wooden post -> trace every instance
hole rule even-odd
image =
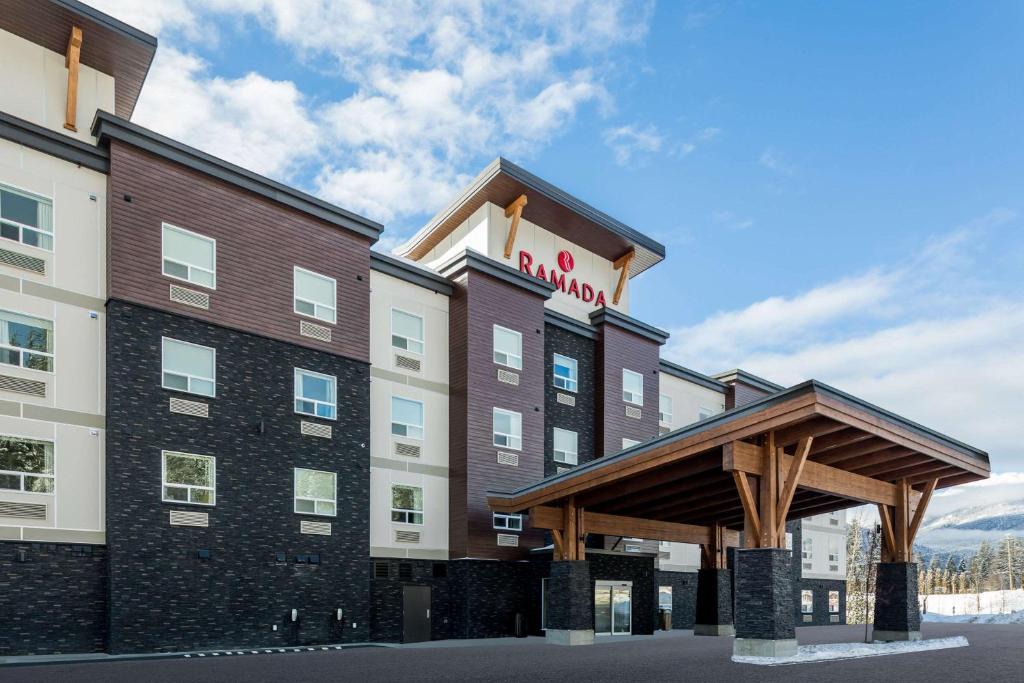
[[[910,504],[909,497],[909,485],[905,479],[900,479],[897,484],[897,503],[895,511],[895,545],[894,562],[909,562],[909,555],[908,536],[911,521],[909,511]]]
[[[727,554],[725,532],[725,527],[718,525],[714,525],[712,537],[709,543],[701,544],[701,568],[708,569],[723,569],[727,567]]]
[[[76,26],[71,29],[66,52],[66,68],[68,69],[66,115],[64,125],[67,130],[77,131],[76,123],[77,115],[77,90],[79,71],[80,50],[82,43],[82,29]]]
[[[578,559],[578,525],[577,508],[575,507],[574,498],[570,497],[567,501],[564,507],[564,536],[563,540],[565,553],[565,559],[570,561]]]
[[[504,248],[504,257],[507,259],[511,257],[513,247],[523,208],[527,203],[527,198],[524,193],[518,197],[505,208],[505,214],[506,218],[511,218],[511,222]]]
[[[769,431],[763,445],[762,462],[762,475],[760,479],[759,491],[760,547],[765,548],[779,547],[777,540],[777,528],[776,524],[779,486],[779,456],[775,443],[775,431]]]

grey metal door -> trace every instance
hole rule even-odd
[[[403,636],[402,640],[404,643],[421,642],[431,640],[431,623],[430,619],[431,591],[430,587],[424,586],[403,586]]]

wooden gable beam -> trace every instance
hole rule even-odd
[[[715,542],[716,529],[712,526],[700,526],[636,518],[585,511],[585,532],[590,533],[694,544],[706,544]],[[529,514],[530,525],[534,528],[563,532],[569,523],[579,524],[579,517],[573,523],[562,509],[550,506],[539,506],[530,509]],[[726,530],[723,537],[727,545],[737,546],[739,542],[739,536],[737,532]],[[572,541],[565,532],[563,538],[567,552],[571,552],[570,548]]]
[[[776,530],[777,538],[784,538],[786,521],[801,474],[806,463],[814,437],[804,437],[799,441],[795,454],[791,460],[782,490],[780,494],[776,520]]]
[[[523,209],[527,204],[527,196],[522,194],[510,203],[505,209],[505,218],[511,218],[511,222],[504,247],[504,256],[506,259],[511,258],[513,246]]]
[[[924,490],[915,510],[908,535],[908,540],[911,550],[923,520],[928,505],[933,495],[938,483],[938,479],[932,479],[926,483]]]
[[[631,249],[614,261],[612,269],[619,270],[619,277],[613,295],[612,303],[616,305],[618,304],[626,282],[628,280],[630,268],[635,256],[635,250]]]
[[[71,30],[67,46],[65,63],[68,70],[66,112],[64,128],[77,133],[76,121],[77,117],[77,90],[79,75],[80,50],[83,38],[81,28],[74,26]]]

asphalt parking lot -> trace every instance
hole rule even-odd
[[[928,624],[922,626],[925,638],[965,635],[972,645],[966,648],[819,663],[769,667],[731,663],[731,638],[694,637],[685,632],[571,648],[545,645],[542,640],[456,643],[393,648],[373,648],[247,655],[57,664],[0,668],[0,681],[15,683],[25,681],[95,682],[118,681],[142,682],[239,681],[254,683],[265,681],[530,681],[723,681],[746,680],[771,681],[936,681],[1024,681],[1024,661],[1021,657],[1024,629],[1018,625]],[[798,640],[803,644],[858,641],[863,639],[863,626],[798,628]]]

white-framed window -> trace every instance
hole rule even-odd
[[[809,537],[805,537],[802,541],[802,559],[807,560],[813,560],[813,538]]]
[[[801,590],[801,610],[802,614],[813,614],[813,590]]]
[[[697,417],[698,421],[702,421],[707,419],[714,415],[715,413],[714,409],[703,407],[698,408],[698,413]]]
[[[667,586],[663,585],[658,588],[658,606],[660,610],[672,611],[672,601],[673,587],[669,585]]]
[[[169,451],[162,451],[162,498],[163,502],[182,503],[213,506],[216,502],[216,458],[211,456]]]
[[[493,427],[493,445],[514,450],[521,450],[522,444],[522,418],[521,413],[498,408],[494,408],[492,421]]]
[[[785,549],[791,551],[793,550],[793,534],[788,531],[785,535]]]
[[[643,406],[643,376],[639,373],[625,369],[624,368],[622,373],[623,395],[623,401],[639,406]]]
[[[170,338],[162,337],[162,388],[213,397],[216,392],[216,349]]]
[[[516,369],[522,369],[522,333],[497,325],[493,325],[493,359],[495,363]]]
[[[336,380],[334,376],[317,373],[295,367],[295,412],[325,419],[334,420],[336,415]]]
[[[7,186],[0,185],[0,237],[49,251],[53,251],[53,206],[51,200],[43,197]]]
[[[837,539],[829,538],[828,545],[828,559],[830,563],[837,563],[839,560],[839,545]]]
[[[50,442],[11,436],[0,436],[0,490],[34,493],[52,494],[54,490],[54,444]]]
[[[162,252],[163,262],[162,271],[164,275],[210,289],[216,289],[216,240],[185,229],[165,223],[162,226]]]
[[[417,487],[405,485],[392,485],[391,518],[393,522],[423,525],[423,491],[421,487]]]
[[[840,610],[839,609],[840,600],[839,599],[839,591],[828,591],[828,600],[829,610],[830,614],[838,614]]]
[[[391,431],[393,435],[405,437],[412,439],[422,440],[424,433],[424,404],[419,401],[393,396],[391,403]]]
[[[577,432],[554,427],[553,430],[553,453],[555,462],[570,465],[576,465],[578,462],[578,436]]]
[[[294,513],[327,516],[336,516],[336,473],[302,468],[294,468]]]
[[[840,521],[839,517],[840,513],[839,511],[833,511],[829,513],[829,522],[830,526],[839,526]]]
[[[522,531],[523,527],[523,516],[520,514],[513,514],[499,513],[495,512],[493,515],[493,529],[512,531]]]
[[[331,323],[336,323],[336,279],[295,266],[293,280],[294,304],[294,313],[314,318]]]
[[[627,438],[622,438],[622,449],[626,449],[641,443],[641,441],[633,439]]]
[[[673,403],[672,396],[661,394],[659,397],[659,423],[670,427],[672,423]]]
[[[559,354],[553,354],[553,383],[555,387],[572,392],[576,392],[578,388],[578,365],[576,359]]]
[[[8,311],[0,311],[0,363],[52,373],[54,368],[54,326],[52,321]]]
[[[391,334],[393,347],[422,355],[424,351],[424,319],[420,316],[395,308],[391,308]]]

